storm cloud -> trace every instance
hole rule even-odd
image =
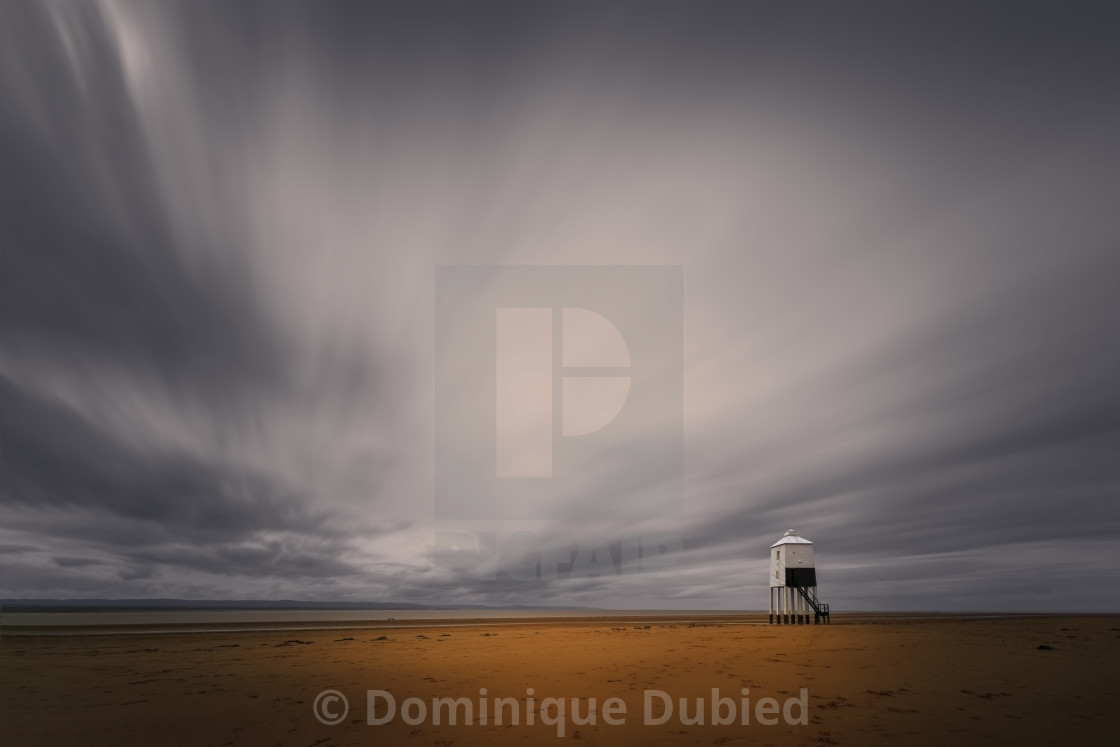
[[[816,542],[822,596],[836,609],[1118,610],[1120,450],[1120,232],[1116,9],[1097,3],[473,3],[139,3],[7,3],[0,11],[0,597],[180,597],[759,609],[763,603],[768,547],[791,525]],[[683,268],[684,474],[681,512],[624,522],[592,501],[534,521],[439,521],[435,506],[435,268],[450,265],[678,265]],[[613,486],[601,501],[642,512],[652,483],[673,478],[659,462],[634,470],[627,443],[585,465],[588,483]],[[641,537],[669,548],[665,566],[643,569],[631,550]]]

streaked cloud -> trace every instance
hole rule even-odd
[[[1114,205],[1120,101],[1113,84],[1115,11],[1104,5],[1022,5],[1014,15],[974,4],[801,6],[722,3],[364,3],[8,3],[0,19],[0,596],[282,597],[508,604],[755,608],[762,605],[766,549],[791,524],[818,543],[823,596],[836,608],[1115,610],[1116,568],[1120,355],[1113,339],[1120,312],[1120,219]],[[438,264],[675,264],[684,266],[685,476],[682,515],[623,525],[591,507],[537,522],[435,522],[433,515],[433,274]],[[450,562],[435,534],[521,531],[546,555],[604,546],[617,557],[626,538],[675,534],[684,544],[671,571],[519,580],[497,570],[516,564],[516,546],[470,562]],[[629,478],[611,501],[639,506],[659,464]],[[616,460],[587,464],[588,480],[605,479]]]

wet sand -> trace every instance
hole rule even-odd
[[[673,618],[604,618],[515,621],[459,621],[443,627],[421,621],[382,628],[235,631],[206,633],[165,630],[158,634],[0,636],[0,742],[6,745],[85,744],[341,745],[348,744],[549,744],[563,738],[603,744],[882,745],[1005,744],[1112,743],[1120,685],[1120,616],[927,617],[836,616],[831,625],[757,626],[758,617],[703,618],[693,627],[680,615]],[[350,709],[337,725],[326,725],[316,718],[316,697],[328,688],[347,698]],[[398,713],[385,725],[367,724],[367,690],[383,690],[395,700]],[[432,698],[467,698],[472,702],[469,720],[462,703],[452,726],[445,706],[438,725],[433,716]],[[341,702],[334,693],[317,702],[324,720],[342,716]],[[696,698],[703,699],[704,724],[682,723],[679,698],[687,698],[687,716],[694,715]],[[647,697],[655,719],[663,716],[663,696],[672,700],[674,711],[661,725],[644,724]],[[410,696],[425,703],[425,715],[412,703],[412,725],[402,719],[401,705]],[[493,723],[497,698],[517,699],[503,704],[504,724]],[[711,706],[718,699],[716,715],[734,722],[713,725]],[[387,700],[381,695],[373,717],[384,716]],[[564,699],[564,717],[548,698]],[[508,724],[515,709],[521,724]]]

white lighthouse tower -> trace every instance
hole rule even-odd
[[[796,624],[808,623],[812,613],[814,623],[829,622],[829,606],[818,600],[815,565],[812,542],[798,535],[795,530],[791,529],[771,547],[769,591],[770,595],[770,622],[774,623],[777,615],[777,623]]]

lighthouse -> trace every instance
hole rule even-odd
[[[807,624],[811,613],[814,623],[829,622],[829,606],[821,602],[817,595],[817,582],[812,542],[798,535],[795,530],[789,529],[784,536],[771,546],[769,589],[770,593],[769,614],[770,623],[787,624]]]

